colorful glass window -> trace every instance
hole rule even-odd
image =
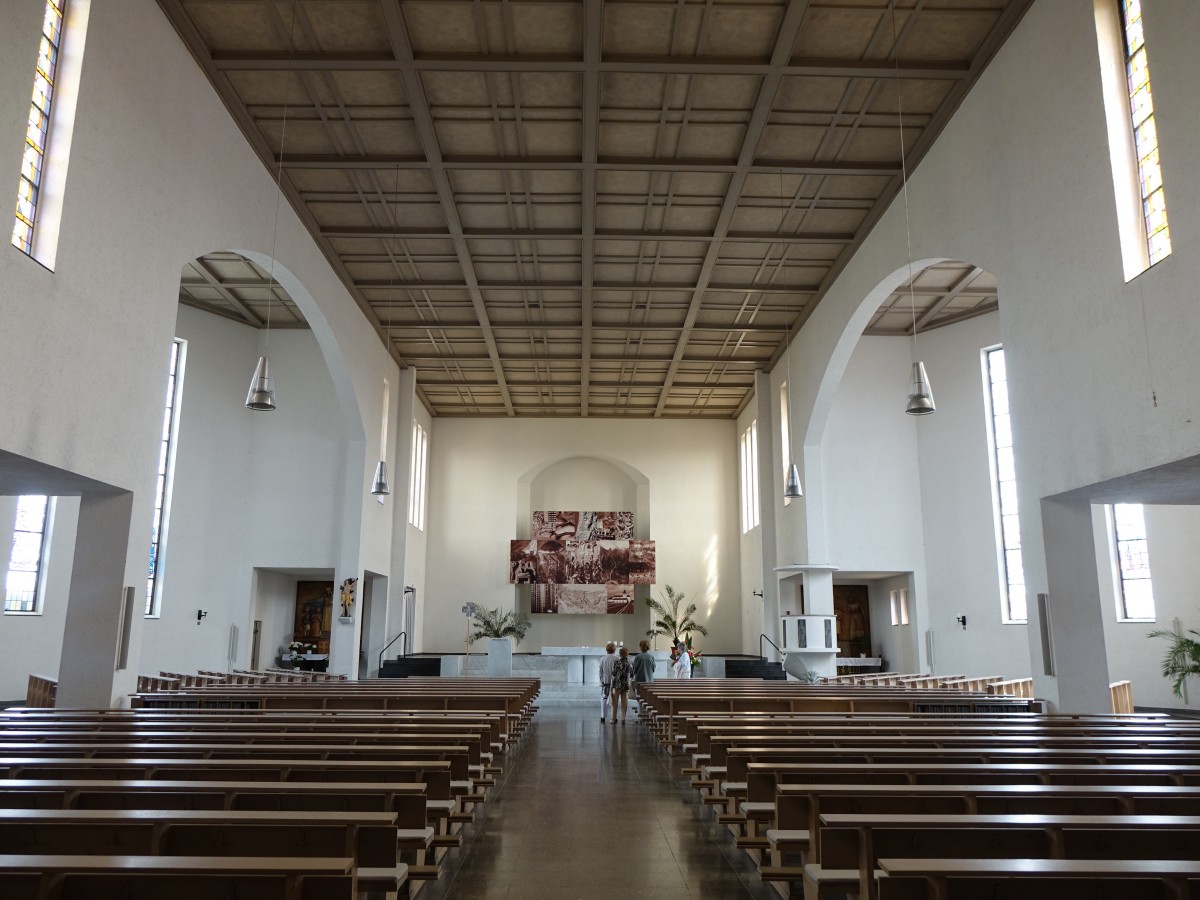
[[[40,43],[17,196],[12,243],[25,254],[32,254],[37,208],[43,179],[50,124],[51,107],[62,37],[65,0],[47,0],[44,19],[43,32]]]
[[[1159,152],[1149,70],[1143,29],[1141,0],[1121,0],[1121,7],[1127,82],[1149,261],[1151,266],[1171,254],[1171,244]]]

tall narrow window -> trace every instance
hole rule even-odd
[[[909,625],[907,589],[899,589],[890,592],[890,600],[891,622],[893,626],[904,625]]]
[[[56,81],[63,30],[65,0],[47,0],[33,88],[17,197],[12,242],[21,251],[32,256],[34,234],[45,166],[51,118],[51,107]]]
[[[1151,266],[1171,254],[1171,247],[1147,57],[1143,29],[1141,0],[1120,0],[1121,5],[1125,66],[1139,180],[1148,256]]]
[[[1017,500],[1017,488],[1005,360],[1002,346],[983,351],[989,441],[990,449],[998,552],[1001,572],[1002,620],[1007,623],[1023,623],[1027,621],[1026,597]]]
[[[47,514],[49,505],[47,496],[29,495],[19,497],[13,535],[11,553],[6,577],[4,613],[35,613],[40,611],[40,588],[42,565],[45,555]]]
[[[428,434],[419,424],[414,422],[412,448],[410,464],[409,523],[420,530],[424,530],[425,520],[427,467],[428,463]]]
[[[741,511],[742,533],[746,533],[760,524],[758,489],[757,449],[757,421],[753,420],[740,439]]]
[[[1154,602],[1143,506],[1139,504],[1114,504],[1112,508],[1113,533],[1119,572],[1119,584],[1118,611],[1120,620],[1146,621],[1155,619]]]
[[[172,345],[170,357],[165,406],[158,462],[145,607],[145,616],[158,616],[161,606],[162,574],[166,541],[178,418],[182,368],[183,341],[176,339]]]

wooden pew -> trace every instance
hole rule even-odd
[[[804,866],[806,889],[810,879],[819,882],[821,872],[853,870],[857,873],[859,900],[877,900],[875,873],[879,857],[930,858],[1047,858],[1100,859],[1118,857],[1122,859],[1161,858],[1200,860],[1200,817],[1144,816],[901,814],[822,814],[820,861]]]
[[[1112,897],[1124,900],[1158,900],[1162,898],[1200,898],[1200,862],[1172,860],[1063,860],[1027,859],[965,860],[939,859],[919,860],[884,858],[879,861],[882,875],[879,880],[880,900],[955,900],[981,897],[1028,900],[1058,900],[1069,897]]]
[[[179,857],[349,857],[353,862],[359,891],[376,893],[397,892],[407,879],[407,866],[399,861],[396,816],[391,813],[326,813],[316,820],[307,812],[215,811],[179,811],[17,810],[0,812],[0,855],[36,854],[61,856],[96,855],[145,855]]]
[[[256,900],[355,900],[358,886],[351,858],[291,857],[182,857],[131,855],[110,856],[0,855],[0,878],[13,900],[54,896],[58,900],[178,900],[227,900],[232,896],[252,897]]]

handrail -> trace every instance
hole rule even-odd
[[[380,651],[378,662],[377,669],[381,669],[384,655],[389,648],[400,638],[405,638],[402,647],[402,656],[407,657],[407,632],[402,630]]]
[[[777,645],[768,637],[764,634],[760,634],[760,642],[759,646],[760,656],[765,662],[766,657],[763,651],[763,642],[764,640],[772,646],[779,654],[782,660],[784,653],[781,648]]]

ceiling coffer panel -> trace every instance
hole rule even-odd
[[[786,328],[797,329],[900,188],[900,106],[910,172],[1032,0],[897,0],[855,0],[655,3],[629,0],[158,0],[266,167],[400,364],[414,368],[419,393],[435,415],[735,417],[752,396],[755,371],[776,364]],[[869,334],[906,335],[993,311],[999,302],[995,279],[967,263],[944,263],[915,274],[882,303],[866,328]],[[305,327],[298,308],[259,266],[233,254],[215,253],[190,263],[183,272],[179,301],[255,328],[271,327]]]

